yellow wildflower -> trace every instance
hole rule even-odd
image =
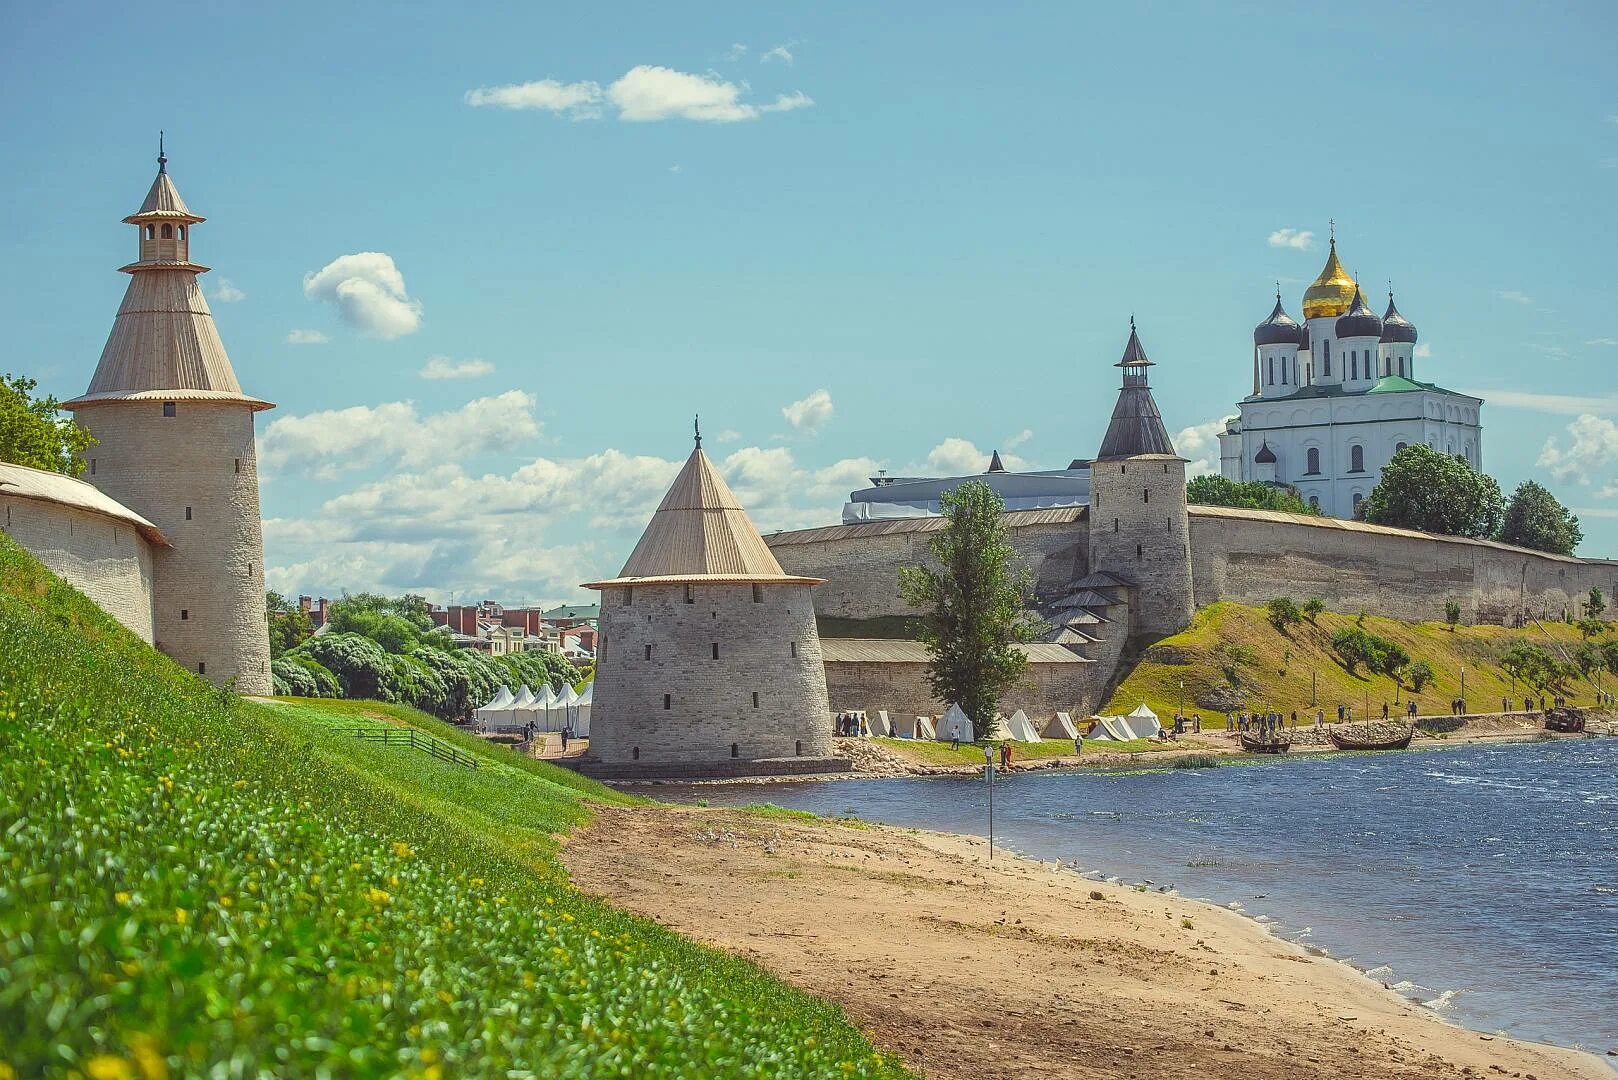
[[[391,897],[389,893],[375,887],[370,887],[368,894],[369,900],[374,903],[385,903],[390,901]]]
[[[414,853],[412,848],[408,844],[401,841],[395,841],[392,845],[393,852],[397,856],[403,858],[409,857]]]
[[[115,901],[121,904],[126,904],[130,902],[131,898],[131,893],[124,891],[119,891],[115,893]]]
[[[167,1063],[158,1049],[156,1041],[149,1035],[137,1035],[131,1041],[131,1052],[135,1059],[145,1080],[166,1080],[168,1073]]]
[[[86,1073],[90,1080],[136,1080],[135,1068],[125,1059],[111,1055],[97,1055],[86,1063]]]
[[[188,921],[188,913],[185,909],[179,908],[175,908],[175,920],[178,925],[185,925]]]

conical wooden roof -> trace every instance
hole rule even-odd
[[[160,170],[139,210],[124,219],[125,223],[138,223],[151,219],[185,220],[191,223],[201,223],[206,219],[190,211],[164,167],[160,166]]]
[[[822,579],[787,576],[725,481],[699,446],[695,448],[654,514],[645,532],[616,578],[587,584],[590,589],[645,583],[712,582],[763,582],[819,584]]]

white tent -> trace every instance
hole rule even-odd
[[[560,732],[565,725],[565,711],[560,706],[560,699],[548,683],[543,688],[539,700],[544,713],[543,730],[550,732]]]
[[[508,687],[502,684],[489,702],[476,710],[475,715],[478,726],[485,730],[496,724],[510,723],[510,710],[515,700]]]
[[[886,737],[892,734],[892,727],[886,710],[879,710],[873,718],[867,714],[866,723],[870,735]]]
[[[937,725],[936,734],[937,741],[952,741],[957,739],[965,743],[971,743],[975,741],[973,723],[958,704],[951,704]]]
[[[1157,715],[1143,702],[1124,719],[1132,738],[1155,738],[1162,729]]]
[[[914,720],[912,738],[932,740],[936,738],[933,722],[930,717],[917,715]]]
[[[575,706],[578,699],[578,694],[570,684],[565,684],[562,693],[558,696],[557,703],[561,710],[562,716],[562,725],[564,729],[572,725],[575,718]]]
[[[1006,727],[1012,740],[1023,742],[1039,742],[1039,735],[1027,716],[1024,710],[1018,709],[1006,723]]]
[[[592,679],[578,695],[573,707],[573,724],[574,736],[582,738],[588,738],[594,684]]]
[[[1065,712],[1057,712],[1052,720],[1048,721],[1043,732],[1044,738],[1073,740],[1079,736],[1069,713]]]

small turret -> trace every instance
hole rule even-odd
[[[1347,312],[1336,320],[1335,331],[1338,342],[1342,381],[1347,389],[1366,389],[1382,374],[1379,369],[1378,345],[1382,332],[1382,322],[1365,301],[1361,292],[1356,285],[1352,302]]]
[[[1278,283],[1275,306],[1267,319],[1254,329],[1257,368],[1254,393],[1266,397],[1285,396],[1295,392],[1299,385],[1298,355],[1303,329],[1284,311]]]
[[[1391,284],[1388,295],[1388,306],[1383,317],[1379,351],[1382,361],[1383,373],[1414,380],[1413,353],[1418,337],[1416,328],[1396,308]]]

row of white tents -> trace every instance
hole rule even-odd
[[[904,738],[971,743],[976,741],[972,721],[958,704],[953,704],[935,723],[931,717],[890,718],[886,709],[864,719],[871,735]],[[995,724],[983,741],[1005,741],[1034,742],[1042,738],[1070,740],[1079,738],[1079,731],[1068,712],[1057,712],[1041,725],[1036,725],[1021,708],[1010,717],[996,716]],[[1093,717],[1095,728],[1086,738],[1125,741],[1142,738],[1155,738],[1162,727],[1155,713],[1143,703],[1127,716],[1109,717]]]
[[[526,733],[531,724],[536,731],[559,732],[570,728],[575,737],[588,737],[593,689],[593,680],[580,692],[566,684],[559,695],[546,683],[538,694],[522,685],[514,696],[506,685],[500,685],[494,698],[475,712],[475,725],[479,730],[490,733]]]

